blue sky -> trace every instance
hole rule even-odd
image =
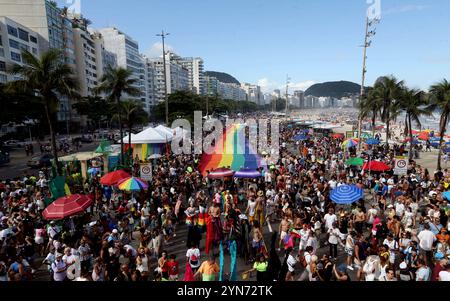
[[[170,33],[166,43],[182,56],[199,56],[204,59],[206,70],[227,72],[242,82],[259,83],[266,90],[282,87],[289,73],[294,89],[304,89],[313,83],[335,80],[348,80],[361,83],[362,48],[358,46],[363,44],[366,11],[370,2],[377,0],[151,0],[81,0],[81,13],[93,22],[95,29],[114,25],[139,41],[141,53],[154,54],[160,53],[159,38],[154,35],[163,29]],[[368,51],[368,63],[367,84],[372,84],[378,76],[392,74],[406,81],[410,86],[424,89],[443,78],[450,78],[450,0],[381,0],[382,19],[371,47]],[[58,4],[64,4],[66,0],[60,0]]]

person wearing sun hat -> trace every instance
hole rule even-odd
[[[63,259],[63,254],[58,251],[56,251],[55,256],[55,261],[53,262],[51,266],[53,273],[53,280],[59,282],[68,280],[67,279],[67,270],[68,266],[64,260]]]

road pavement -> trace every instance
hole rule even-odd
[[[24,148],[13,148],[10,152],[10,163],[0,166],[0,181],[8,179],[12,179],[16,177],[21,177],[26,174],[29,176],[33,175],[37,176],[39,169],[33,169],[28,167],[27,162],[34,156],[27,156]],[[91,151],[95,150],[99,143],[98,141],[92,143],[86,144],[82,144],[78,151],[79,152]],[[34,143],[33,146],[35,151],[34,155],[40,155],[39,147],[37,143]],[[59,155],[63,156],[69,154],[61,154]],[[76,151],[70,152],[75,153]]]

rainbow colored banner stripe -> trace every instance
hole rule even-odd
[[[199,170],[203,176],[206,176],[207,172],[219,168],[229,168],[235,171],[239,171],[242,168],[254,169],[255,170],[262,166],[261,162],[262,162],[261,158],[251,146],[245,134],[246,126],[239,124],[235,124],[228,129],[216,143],[212,150],[203,154],[200,163]]]
[[[163,155],[165,150],[166,146],[165,144],[132,144],[133,153],[133,157],[137,155],[141,160],[145,160],[147,158],[152,155],[157,154]],[[125,151],[127,151],[129,146],[128,144],[125,144]]]

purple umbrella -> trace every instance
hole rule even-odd
[[[224,168],[220,168],[210,172],[207,176],[208,178],[213,179],[220,179],[228,177],[232,177],[234,175],[234,171],[230,170],[232,169]]]
[[[248,169],[242,168],[244,169],[241,169],[237,172],[235,173],[234,177],[238,178],[247,179],[254,179],[262,177],[262,173],[256,170]]]

